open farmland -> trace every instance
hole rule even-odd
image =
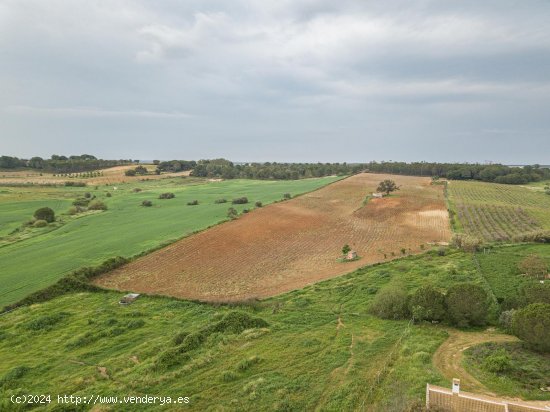
[[[125,171],[135,169],[136,164],[128,165],[116,166],[95,171],[99,175],[91,177],[86,177],[87,172],[80,173],[60,174],[56,174],[45,172],[39,172],[35,169],[25,169],[14,171],[4,170],[0,171],[0,186],[21,185],[62,185],[68,181],[85,183],[89,185],[95,185],[128,183],[146,180],[158,180],[170,177],[175,177],[188,176],[191,171],[185,171],[174,173],[163,173],[158,175],[153,173],[157,166],[150,164],[142,164],[151,174],[146,175],[126,176]]]
[[[227,219],[227,204],[216,204],[215,199],[247,196],[254,201],[258,200],[266,204],[282,199],[285,193],[299,194],[310,191],[337,180],[337,176],[324,178],[282,181],[237,180],[212,182],[195,178],[176,178],[118,184],[115,191],[113,186],[85,187],[56,187],[50,186],[0,187],[0,306],[12,303],[35,291],[50,285],[65,275],[81,267],[98,265],[109,258],[117,256],[131,257],[223,221]],[[108,210],[84,213],[71,216],[65,213],[76,198],[83,197],[87,191],[108,205]],[[22,228],[23,223],[30,220],[35,209],[45,206],[53,207],[58,220],[44,228]],[[175,199],[159,200],[159,194],[172,191],[175,195]],[[141,207],[143,200],[152,200],[153,207]],[[188,202],[196,199],[200,202],[199,206],[187,206]],[[235,205],[239,212],[249,205]]]
[[[455,212],[458,219],[456,226],[458,230],[486,241],[506,241],[511,240],[516,236],[535,231],[550,228],[550,197],[543,192],[526,187],[469,181],[452,181],[447,184],[451,207]]]
[[[236,220],[184,239],[131,263],[96,280],[97,284],[109,288],[144,292],[211,301],[226,301],[268,296],[298,288],[314,282],[343,274],[364,265],[420,251],[430,242],[449,241],[450,233],[442,186],[431,185],[428,178],[411,177],[376,174],[359,174],[300,197],[257,210]],[[395,179],[401,190],[394,195],[381,199],[372,199],[365,203],[365,197],[373,192],[380,181],[387,178]],[[349,244],[361,258],[357,261],[341,263],[338,259],[343,244]]]

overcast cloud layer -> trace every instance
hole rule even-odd
[[[107,158],[169,159],[226,157],[238,161],[366,161],[370,160],[497,161],[508,163],[550,163],[550,1],[438,1],[294,0],[110,1],[0,0],[0,153],[19,156],[88,153]]]

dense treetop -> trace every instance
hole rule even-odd
[[[132,163],[131,160],[109,160],[97,159],[95,156],[86,154],[69,156],[70,157],[53,154],[50,159],[44,159],[40,157],[33,157],[29,159],[21,159],[16,157],[4,156],[0,156],[0,169],[14,169],[26,167],[43,171],[58,173],[74,173],[94,170]]]

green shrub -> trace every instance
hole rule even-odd
[[[248,202],[248,198],[246,197],[241,197],[232,200],[232,204],[247,204]]]
[[[255,207],[260,208],[263,206],[262,202],[260,201],[256,201],[255,203]]]
[[[153,205],[152,201],[148,200],[143,200],[141,204],[142,206],[147,207],[151,207]]]
[[[285,193],[283,196],[284,199],[291,199],[292,197],[293,196],[289,193]]]
[[[55,218],[55,214],[54,212],[51,208],[47,207],[37,209],[34,213],[34,218],[37,220],[44,220],[48,223],[54,222]]]
[[[486,357],[482,364],[482,368],[490,372],[497,373],[505,372],[511,368],[511,359],[507,352],[503,349],[499,349],[490,355]]]
[[[159,199],[170,199],[175,198],[175,194],[170,192],[166,192],[168,193],[163,193],[159,195]]]
[[[487,319],[489,307],[489,302],[487,294],[482,287],[474,284],[466,283],[452,285],[448,290],[445,302],[449,319],[452,324],[460,327],[477,326],[485,325]]]
[[[512,324],[514,315],[516,311],[515,309],[512,309],[501,312],[501,313],[499,317],[499,325],[508,333],[512,332]]]
[[[94,200],[89,204],[88,209],[89,210],[106,210],[108,209],[106,204],[103,202],[99,200]]]
[[[247,370],[252,366],[260,362],[261,360],[262,359],[257,356],[252,356],[252,357],[245,359],[238,363],[236,368],[241,372],[243,372]]]
[[[378,317],[385,319],[401,319],[408,318],[410,314],[408,308],[408,296],[404,289],[396,285],[391,285],[380,290],[375,296],[369,310],[370,313]]]
[[[445,308],[445,295],[430,285],[419,287],[412,295],[409,304],[410,311],[414,319],[420,321],[439,321],[443,320],[446,311]]]
[[[227,212],[227,216],[232,219],[236,219],[238,217],[238,213],[236,209],[232,207],[230,208],[229,208]]]
[[[90,200],[85,198],[78,198],[72,203],[74,206],[81,207],[87,207],[90,202]]]
[[[77,207],[73,206],[69,208],[67,212],[70,215],[75,215],[79,213],[79,209]]]
[[[70,181],[66,181],[64,184],[65,186],[70,187],[85,187],[86,185],[86,183],[84,182]]]
[[[538,351],[545,352],[550,352],[550,304],[540,303],[535,303],[527,306],[516,311],[513,317],[512,326],[513,333],[519,338],[524,341],[532,348]]]
[[[481,240],[472,236],[460,233],[454,235],[451,241],[452,245],[457,248],[469,252],[473,252],[479,250],[482,244]]]
[[[112,194],[109,192],[107,192],[106,195],[106,197],[112,197]]]
[[[186,204],[191,206],[193,205],[197,205],[199,204],[198,200],[193,200],[189,202]]]
[[[550,304],[550,283],[531,283],[522,287],[520,291],[520,296],[521,306],[526,306],[530,304],[537,303],[545,303]]]
[[[219,199],[215,200],[215,203],[218,204],[226,203],[227,201],[226,199],[222,198],[223,199]]]
[[[36,220],[33,224],[34,227],[39,228],[45,227],[48,226],[48,222],[45,220]]]

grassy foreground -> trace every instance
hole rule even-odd
[[[158,297],[142,297],[130,306],[118,305],[121,294],[113,292],[69,294],[48,302],[18,309],[0,318],[0,388],[0,399],[6,399],[14,393],[38,393],[87,395],[96,394],[117,396],[153,394],[175,397],[188,395],[192,402],[184,408],[191,410],[346,410],[362,409],[386,411],[421,402],[426,382],[447,385],[430,362],[432,354],[447,336],[443,326],[409,325],[407,321],[389,321],[377,319],[367,313],[370,302],[380,288],[395,282],[410,291],[426,283],[445,288],[454,283],[463,281],[484,282],[470,255],[456,252],[444,257],[430,251],[424,255],[410,257],[361,270],[265,301],[237,306],[216,306]],[[167,410],[160,406],[117,405],[116,410]]]
[[[337,177],[289,181],[269,181],[235,180],[211,182],[189,178],[170,179],[117,185],[116,190],[111,186],[78,188],[66,187],[0,187],[0,236],[5,241],[0,247],[0,307],[16,301],[33,292],[51,284],[64,275],[80,267],[96,265],[110,257],[119,256],[130,257],[223,221],[227,219],[227,208],[234,206],[239,212],[246,208],[254,208],[254,201],[261,201],[265,205],[281,199],[286,192],[295,195],[313,190],[335,181]],[[81,196],[88,191],[107,204],[109,209],[103,212],[73,217],[61,216],[61,223],[55,227],[28,230],[23,238],[10,241],[8,234],[32,217],[33,211],[42,206],[51,206],[59,217],[68,209],[74,199]],[[231,199],[247,196],[251,203],[244,205],[231,205]],[[165,192],[172,192],[177,196],[173,199],[159,200],[158,195]],[[152,200],[153,207],[141,207],[142,200]],[[226,198],[228,203],[216,204],[215,199]],[[198,206],[188,206],[187,202],[199,200]],[[133,192],[138,187],[142,192]]]

